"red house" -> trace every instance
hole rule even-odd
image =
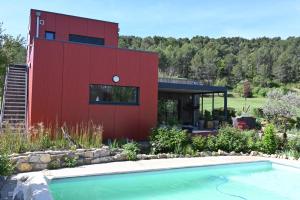
[[[30,19],[28,59],[27,63],[29,71],[28,84],[28,124],[32,125],[42,121],[47,124],[55,122],[73,125],[83,122],[92,121],[103,125],[105,138],[114,138],[119,137],[139,140],[147,138],[150,129],[156,125],[157,118],[158,72],[158,55],[155,53],[118,48],[118,23],[108,22],[36,10],[31,10]]]
[[[11,65],[6,73],[5,84],[0,120],[3,126],[3,122],[14,123],[23,123],[27,127],[42,122],[48,125],[55,124],[72,126],[90,121],[94,123],[103,125],[104,131],[104,138],[127,138],[137,140],[144,140],[148,138],[150,129],[156,126],[157,122],[176,121],[184,127],[197,133],[199,129],[203,129],[202,123],[204,110],[203,103],[203,97],[210,95],[212,99],[212,110],[214,110],[214,93],[224,93],[224,115],[226,119],[227,107],[227,89],[223,87],[206,86],[198,82],[188,80],[158,79],[158,57],[157,53],[118,48],[118,23],[108,22],[31,9],[29,27],[27,61],[27,65]],[[160,113],[158,113],[158,99],[162,103]]]

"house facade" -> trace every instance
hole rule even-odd
[[[125,138],[137,140],[147,140],[151,129],[160,124],[175,124],[194,133],[207,133],[216,132],[217,126],[204,126],[204,120],[215,120],[222,121],[227,119],[227,87],[205,85],[200,82],[192,80],[168,78],[158,78],[158,53],[118,48],[118,24],[109,22],[37,10],[30,10],[30,16],[26,65],[10,65],[6,74],[4,92],[2,100],[0,120],[2,129],[8,124],[14,128],[23,127],[25,132],[30,127],[42,122],[47,126],[58,126],[65,125],[71,127],[92,122],[103,127],[104,131],[103,135],[104,139]],[[224,96],[224,106],[216,117],[214,102],[215,94]],[[204,100],[211,97],[211,113],[204,105]]]
[[[31,10],[30,15],[27,62],[28,70],[28,99],[27,122],[29,126],[41,122],[47,125],[54,124],[66,124],[70,126],[91,121],[94,123],[103,125],[104,131],[104,138],[128,138],[138,140],[147,139],[150,129],[156,126],[157,118],[158,84],[158,55],[152,52],[138,51],[118,48],[118,24],[114,23],[37,10]]]

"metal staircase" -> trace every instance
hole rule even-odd
[[[18,129],[22,131],[26,131],[26,122],[27,100],[27,80],[28,76],[27,71],[27,65],[10,65],[7,69],[5,80],[4,87],[1,110],[1,129],[5,128],[9,126],[10,129]]]

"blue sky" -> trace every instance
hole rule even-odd
[[[207,36],[216,38],[224,36],[234,37],[239,36],[247,38],[254,38],[266,36],[271,37],[279,36],[283,38],[290,36],[300,36],[300,0],[50,0],[3,0],[0,4],[0,22],[3,22],[6,33],[14,35],[20,34],[26,36],[28,28],[28,18],[30,8],[34,8],[44,10],[98,19],[116,22],[119,22],[120,32],[121,35],[151,36],[155,35],[177,37],[192,37],[196,35]]]

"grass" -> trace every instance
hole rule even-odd
[[[228,104],[227,102],[228,107],[231,107],[238,111],[238,110],[242,110],[245,105],[245,102],[248,107],[250,104],[250,110],[251,112],[254,108],[261,107],[262,107],[266,101],[266,98],[262,97],[257,97],[249,98],[245,101],[245,98],[236,96],[229,96],[227,100]],[[210,97],[204,97],[204,103],[203,101],[204,110],[208,110],[211,111],[212,107],[212,98]],[[216,96],[215,94],[215,106],[213,107],[218,108],[223,107],[224,103],[224,99],[223,96]]]
[[[77,125],[72,129],[68,129],[67,126],[60,127],[57,125],[53,127],[46,127],[41,123],[29,128],[26,134],[23,133],[21,129],[13,130],[11,126],[7,125],[3,130],[0,135],[0,152],[8,154],[17,153],[22,153],[28,151],[40,151],[49,149],[58,150],[64,149],[85,148],[98,148],[102,146],[102,139],[103,129],[102,125],[97,125],[90,122],[86,123],[81,123]]]

